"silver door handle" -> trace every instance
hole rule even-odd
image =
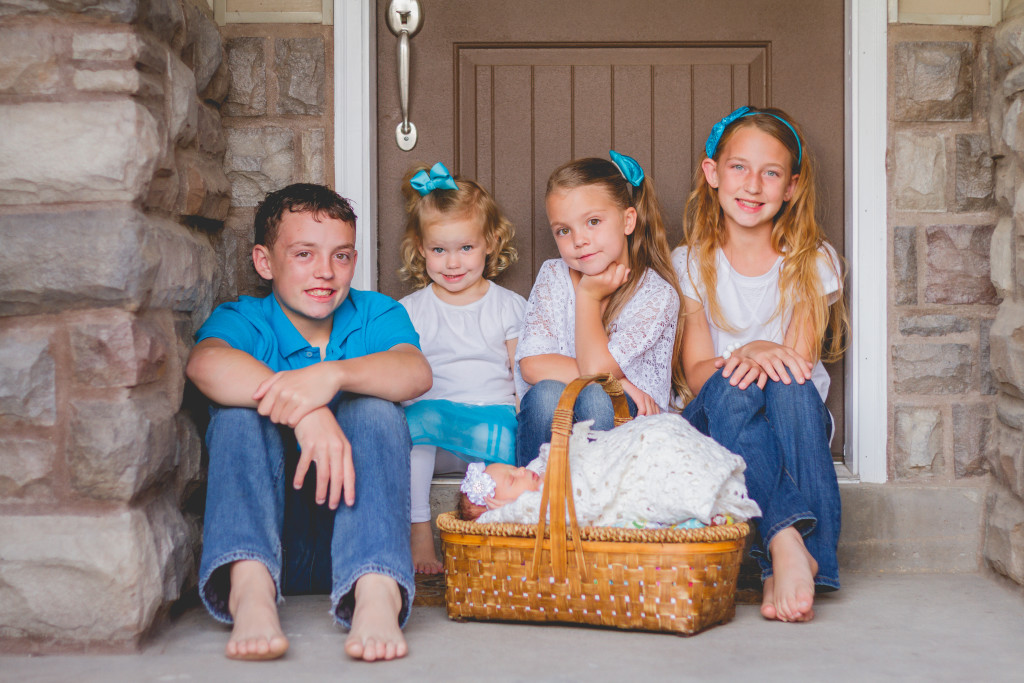
[[[391,0],[386,11],[386,22],[392,33],[398,37],[398,72],[399,90],[402,119],[396,130],[396,141],[399,148],[404,151],[412,150],[417,141],[417,131],[415,126],[409,119],[410,55],[411,57],[410,40],[422,27],[423,14],[418,0]]]

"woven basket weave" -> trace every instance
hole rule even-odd
[[[616,426],[631,419],[620,384],[610,374],[575,379],[563,392],[552,422],[552,437],[538,524],[483,524],[459,519],[455,513],[442,513],[437,520],[444,551],[447,611],[451,619],[574,623],[690,635],[714,625],[727,622],[734,616],[736,583],[748,528],[747,523],[697,529],[634,529],[579,526],[575,514],[567,452],[575,399],[586,385],[598,381],[613,400]],[[549,530],[546,523],[549,501],[551,510]]]

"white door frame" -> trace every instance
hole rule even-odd
[[[887,413],[887,202],[885,165],[887,122],[887,0],[846,0],[846,255],[852,267],[849,278],[852,336],[847,356],[846,407],[846,440],[850,472],[841,472],[846,480],[879,483],[886,481]],[[377,0],[334,0],[335,108],[335,188],[353,202],[359,221],[356,244],[360,254],[353,286],[364,289],[377,288],[375,257],[376,233],[376,84],[375,72]]]

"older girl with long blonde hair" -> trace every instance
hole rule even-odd
[[[836,555],[840,524],[839,492],[829,447],[833,422],[824,402],[830,381],[822,362],[840,358],[847,326],[841,258],[827,242],[817,217],[814,161],[798,125],[782,110],[743,107],[726,116],[712,130],[686,206],[684,242],[672,253],[683,298],[683,365],[689,391],[695,396],[682,412],[693,425],[743,457],[747,463],[747,486],[764,513],[757,526],[761,539],[753,550],[761,565],[764,584],[763,616],[772,620],[805,621],[813,617],[814,593],[839,589]]]

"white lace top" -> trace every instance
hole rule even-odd
[[[654,399],[664,411],[669,407],[671,395],[671,363],[679,306],[679,300],[672,286],[649,268],[631,300],[624,307],[610,328],[609,351],[627,379]],[[521,398],[531,386],[522,379],[518,362],[525,357],[546,354],[557,354],[575,358],[575,293],[568,267],[561,259],[551,259],[542,264],[530,295],[517,348],[515,374],[517,393]]]
[[[569,461],[577,519],[582,526],[625,526],[637,522],[671,525],[695,519],[707,525],[716,514],[730,515],[737,522],[761,515],[758,505],[747,496],[743,473],[745,465],[743,460],[697,430],[678,414],[664,413],[651,416],[641,416],[613,430],[591,431],[591,420],[575,424],[569,443]],[[499,522],[537,523],[542,492],[525,492],[515,501],[484,513],[477,520],[482,523]],[[543,475],[550,448],[546,443],[528,467]]]

